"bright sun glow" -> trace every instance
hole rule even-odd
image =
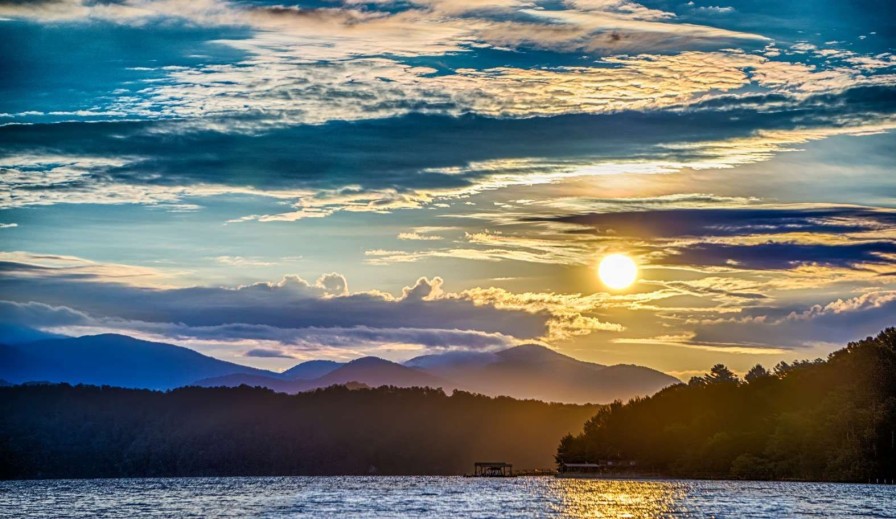
[[[624,254],[612,254],[603,258],[600,263],[598,269],[598,274],[601,281],[610,288],[616,290],[620,290],[631,286],[637,278],[638,270],[636,263],[628,256]]]

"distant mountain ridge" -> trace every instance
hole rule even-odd
[[[673,377],[646,367],[627,365],[606,366],[578,360],[540,345],[522,345],[495,352],[450,352],[422,356],[398,363],[375,357],[364,357],[345,363],[323,360],[303,362],[281,373],[240,365],[206,356],[187,348],[163,343],[144,341],[121,335],[103,335],[43,340],[21,344],[0,344],[0,378],[14,384],[31,381],[62,382],[153,389],[169,389],[188,385],[236,387],[242,385],[266,387],[279,392],[294,393],[332,386],[356,383],[371,387],[388,385],[400,387],[440,387],[447,391],[461,389],[488,395],[576,403],[602,403],[650,394],[679,381]]]
[[[32,381],[60,382],[107,385],[129,388],[166,389],[190,384],[198,379],[235,374],[248,375],[263,375],[271,372],[224,361],[203,355],[191,349],[173,345],[139,340],[116,333],[74,338],[52,339],[13,345],[5,345],[0,348],[0,359],[13,361],[0,363],[0,377],[12,383]]]
[[[309,380],[321,377],[337,369],[346,363],[327,360],[311,360],[299,364],[281,373],[281,376],[290,379],[300,379]]]
[[[426,366],[427,372],[455,382],[459,387],[491,396],[504,395],[550,401],[578,403],[626,400],[634,396],[652,394],[669,385],[679,383],[678,379],[652,369],[640,366],[626,365],[607,366],[578,360],[540,345],[529,344],[510,348],[494,353],[485,353],[464,358],[446,358],[444,362],[438,362],[439,356],[427,356],[411,359],[406,364],[412,366]]]

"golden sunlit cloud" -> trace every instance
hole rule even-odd
[[[638,269],[634,260],[625,254],[618,253],[608,255],[601,260],[598,269],[598,274],[601,281],[610,288],[616,290],[621,290],[629,287],[636,281],[638,273]]]

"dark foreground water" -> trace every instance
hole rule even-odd
[[[200,478],[26,481],[0,482],[0,515],[12,517],[123,517],[128,519],[150,517],[477,517],[747,517],[755,518],[802,517],[896,517],[896,486],[764,482],[581,480],[528,477],[501,479],[480,479],[453,477],[287,477],[283,478]]]

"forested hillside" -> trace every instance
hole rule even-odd
[[[779,364],[771,372],[757,365],[741,380],[723,365],[716,365],[709,375],[692,378],[688,384],[670,387],[651,397],[632,400],[625,404],[617,402],[602,409],[585,424],[584,431],[577,436],[564,437],[557,451],[558,462],[636,461],[640,471],[687,477],[853,481],[896,477],[896,328],[889,328],[878,335],[853,343],[829,355],[828,359]]]
[[[557,439],[579,428],[597,407],[492,398],[458,391],[449,396],[439,390],[412,388],[349,389],[339,386],[291,396],[259,388],[184,388],[166,392],[63,384],[0,387],[0,478],[14,478],[346,474],[459,474],[471,471],[474,460],[504,460],[520,468],[550,467]]]

